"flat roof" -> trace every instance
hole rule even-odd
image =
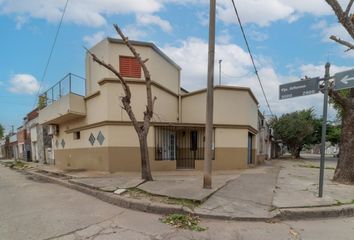
[[[242,91],[247,91],[250,95],[253,100],[257,103],[257,105],[259,104],[258,100],[256,98],[250,88],[245,87],[231,86],[225,86],[221,85],[223,86],[214,86],[214,90],[217,89],[227,90]],[[187,93],[181,96],[183,97],[187,97],[193,95],[199,94],[205,92],[206,92],[207,89],[205,88],[203,89],[202,89]]]
[[[181,67],[170,58],[152,42],[145,42],[141,41],[129,40],[129,41],[132,45],[139,46],[143,46],[152,48],[152,49],[168,62],[172,65],[179,70],[181,70]],[[111,43],[115,43],[124,44],[124,40],[108,37],[107,36],[107,40]]]

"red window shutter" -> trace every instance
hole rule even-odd
[[[120,73],[123,77],[140,78],[141,78],[141,68],[139,62],[133,57],[123,56],[119,56],[119,65]]]

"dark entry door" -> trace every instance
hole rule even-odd
[[[192,130],[190,131],[183,131],[178,134],[178,146],[177,155],[176,168],[179,169],[195,169],[195,161],[197,158],[198,153],[201,151],[200,146],[198,146],[198,140],[201,140],[199,136],[198,135],[198,131]]]
[[[253,158],[252,154],[253,142],[252,144],[253,140],[252,142],[253,138],[253,135],[250,133],[248,133],[248,164],[253,164]]]

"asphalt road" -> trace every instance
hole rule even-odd
[[[345,218],[322,220],[272,223],[254,222],[241,222],[210,220],[202,220],[200,225],[209,229],[202,232],[195,232],[177,229],[168,225],[161,223],[159,215],[138,212],[113,206],[85,194],[53,184],[38,181],[13,170],[0,166],[0,240],[53,239],[69,240],[88,239],[102,240],[113,239],[135,240],[144,239],[150,240],[165,239],[204,239],[275,240],[303,240],[307,239],[312,240],[321,239],[352,240],[354,235],[354,218]]]

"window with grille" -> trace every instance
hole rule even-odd
[[[181,159],[186,160],[190,159],[197,160],[204,160],[204,153],[205,131],[203,127],[161,126],[155,126],[155,160],[176,160]],[[215,155],[214,146],[214,137],[213,140],[213,160]]]
[[[119,65],[120,73],[122,76],[122,77],[141,78],[141,67],[139,63],[136,58],[127,56],[119,56]]]

